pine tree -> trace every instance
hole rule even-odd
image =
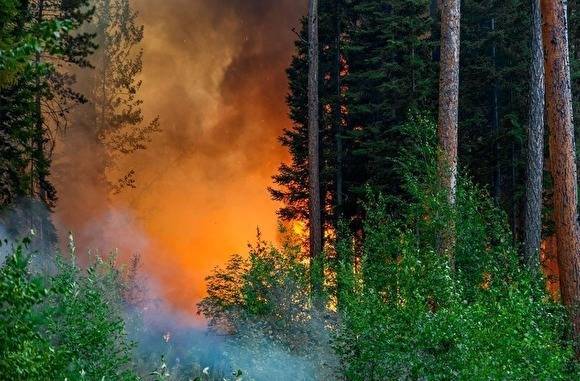
[[[280,137],[280,143],[288,149],[291,155],[291,164],[282,163],[273,179],[275,185],[269,189],[272,198],[283,203],[277,214],[284,221],[308,221],[309,214],[308,207],[308,111],[307,107],[308,67],[308,59],[307,26],[306,19],[302,19],[296,42],[296,52],[287,71],[289,90],[287,101],[290,119],[294,122],[292,128],[285,130]],[[319,130],[321,145],[321,160],[320,177],[322,224],[325,230],[333,225],[336,220],[332,206],[336,204],[335,192],[336,186],[336,115],[334,109],[338,101],[342,104],[343,95],[340,100],[336,98],[336,86],[334,74],[336,70],[335,33],[335,21],[332,16],[336,5],[334,1],[324,0],[319,3],[319,52],[320,60],[319,95],[320,107]],[[340,73],[344,73],[344,63],[340,62]]]
[[[429,14],[429,1],[418,0],[395,2],[397,6],[390,6],[393,2],[365,0],[353,3],[326,1],[320,3],[320,82],[319,90],[321,107],[320,132],[322,145],[320,178],[323,207],[323,225],[336,231],[336,223],[340,214],[354,232],[361,232],[363,214],[360,202],[364,195],[366,183],[370,182],[375,187],[396,196],[401,178],[393,169],[392,157],[399,147],[397,126],[406,120],[410,109],[432,109],[435,103],[436,66],[433,61],[433,51],[436,44],[431,40],[432,19]],[[307,220],[307,190],[302,186],[307,178],[306,159],[306,69],[306,36],[303,28],[296,43],[297,51],[288,70],[290,94],[287,99],[294,128],[285,131],[280,140],[291,152],[292,164],[282,164],[274,180],[276,187],[270,190],[273,198],[284,203],[278,214],[284,220]],[[361,98],[356,94],[365,94],[372,89],[373,100],[372,111],[365,103],[369,98]],[[369,62],[364,61],[376,53],[383,55]],[[384,110],[390,116],[381,117]],[[374,122],[379,114],[381,120]],[[378,38],[372,36],[376,31]]]
[[[20,55],[10,77],[0,89],[0,125],[2,160],[2,168],[7,181],[3,187],[0,206],[4,209],[11,205],[13,211],[2,218],[14,218],[8,224],[15,235],[34,229],[40,237],[37,241],[42,246],[52,244],[55,240],[54,230],[48,213],[56,201],[56,192],[48,178],[50,169],[52,148],[54,144],[52,131],[64,123],[70,106],[82,98],[70,88],[72,78],[65,74],[65,65],[87,65],[86,57],[94,46],[91,41],[91,35],[78,30],[90,17],[91,9],[86,7],[87,1],[33,1],[21,0],[12,2],[11,7],[6,7],[12,18],[2,25],[3,40],[15,44],[16,56]],[[2,57],[16,57],[10,53]]]
[[[389,195],[400,195],[401,177],[394,169],[393,159],[404,142],[397,128],[408,119],[410,110],[430,110],[434,105],[435,66],[431,60],[434,44],[430,38],[432,19],[429,13],[429,2],[413,0],[390,1],[368,0],[353,3],[348,29],[348,42],[344,49],[349,72],[344,81],[347,88],[346,102],[348,113],[347,123],[348,127],[347,138],[352,154],[351,166],[344,190],[358,200],[367,182]]]
[[[27,173],[28,163],[26,144],[30,139],[33,107],[33,94],[30,86],[24,86],[32,74],[31,66],[34,56],[34,49],[19,55],[18,59],[24,59],[25,64],[16,64],[17,60],[10,62],[1,61],[0,74],[1,81],[0,92],[0,208],[3,209],[20,197],[25,196],[30,188],[28,176],[22,176]],[[25,42],[28,36],[28,31],[24,26],[29,22],[28,5],[26,1],[14,0],[5,0],[1,2],[0,13],[0,48],[3,52],[2,57],[11,56],[9,50],[14,52],[22,50],[25,46]]]
[[[321,218],[322,211],[321,200],[320,173],[320,149],[319,116],[320,105],[319,100],[319,19],[318,15],[319,9],[318,0],[310,0],[308,16],[308,56],[308,168],[309,200],[309,246],[312,288],[315,295],[320,294],[322,290],[323,274],[323,244],[322,240],[323,230]]]
[[[129,0],[103,0],[97,4],[94,21],[99,48],[94,56],[95,68],[93,73],[84,73],[92,76],[91,80],[89,98],[92,106],[90,123],[94,123],[94,136],[104,147],[101,176],[106,180],[107,176],[106,170],[116,170],[116,160],[119,155],[127,155],[146,148],[154,133],[159,132],[159,117],[145,124],[141,106],[143,102],[138,96],[142,82],[137,79],[143,68],[141,43],[144,35],[144,27],[138,24],[137,13],[131,6]],[[133,175],[133,170],[110,182],[111,188],[116,194],[126,187],[135,187]]]
[[[363,0],[354,2],[341,2],[339,29],[335,17],[337,4],[325,1],[320,2],[320,101],[321,105],[320,130],[322,144],[320,172],[324,226],[334,228],[339,214],[349,223],[352,232],[361,231],[364,212],[360,205],[367,184],[389,195],[405,199],[405,194],[401,190],[402,175],[394,170],[393,159],[405,143],[398,130],[399,126],[408,119],[409,110],[417,109],[435,112],[437,103],[438,19],[433,1],[407,1]],[[460,164],[480,184],[489,188],[509,214],[515,238],[521,237],[525,169],[524,146],[524,127],[528,118],[529,74],[530,50],[528,44],[521,44],[521,36],[530,32],[529,9],[525,0],[499,1],[468,0],[463,4],[461,50],[460,81],[459,117],[460,131],[458,153]],[[285,203],[278,214],[285,219],[307,219],[307,190],[301,186],[307,180],[306,159],[306,131],[301,128],[306,122],[306,36],[303,30],[297,43],[297,53],[288,71],[290,88],[288,103],[295,128],[284,133],[280,141],[289,148],[293,162],[282,166],[275,179],[276,189],[271,191],[274,198]],[[336,81],[336,57],[340,57],[340,81]],[[340,33],[340,55],[336,55],[336,35]]]
[[[481,185],[487,187],[499,206],[503,207],[508,213],[515,239],[521,238],[523,201],[526,162],[524,154],[525,128],[529,118],[529,73],[530,51],[529,44],[522,44],[522,36],[529,35],[530,27],[530,11],[529,2],[520,0],[501,1],[467,0],[462,3],[460,85],[459,116],[460,129],[459,144],[459,164]]]
[[[459,77],[460,22],[460,0],[441,0],[441,53],[439,99],[438,137],[440,154],[439,161],[439,175],[441,179],[441,185],[446,192],[449,205],[454,206],[456,199],[457,173],[458,129]],[[450,257],[453,268],[455,233],[455,227],[452,222],[449,231],[443,233],[443,243],[441,251]]]

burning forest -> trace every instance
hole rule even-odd
[[[563,0],[508,1],[410,0],[0,0],[0,380],[225,380],[315,380],[578,379],[580,375],[580,237],[576,140],[580,105],[579,57],[580,17],[578,6]]]

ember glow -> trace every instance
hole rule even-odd
[[[290,61],[295,36],[290,29],[298,26],[301,15],[306,11],[306,0],[255,1],[251,0],[162,0],[135,0],[134,5],[140,13],[140,22],[145,24],[143,85],[141,93],[146,120],[160,115],[162,131],[147,150],[134,155],[120,163],[119,173],[136,170],[137,188],[112,197],[113,211],[92,196],[100,185],[72,171],[61,170],[74,159],[76,168],[89,168],[91,161],[91,149],[81,155],[61,146],[56,168],[57,183],[62,196],[56,213],[63,234],[70,228],[80,235],[86,246],[109,250],[118,247],[123,254],[141,253],[145,272],[159,287],[159,295],[177,309],[193,313],[195,304],[204,293],[204,279],[214,266],[222,264],[233,252],[245,252],[247,243],[254,238],[258,226],[267,240],[275,240],[277,235],[276,204],[270,200],[266,189],[280,162],[286,159],[286,153],[276,140],[282,129],[289,126],[285,101],[287,89],[285,70]]]

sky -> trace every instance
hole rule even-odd
[[[137,252],[142,257],[142,266],[157,294],[174,308],[189,313],[205,292],[204,279],[214,267],[224,263],[231,254],[246,252],[247,243],[253,241],[258,226],[266,239],[275,241],[277,236],[276,204],[270,200],[267,188],[280,163],[289,157],[277,139],[283,129],[290,126],[285,101],[287,86],[285,71],[290,62],[295,36],[291,29],[298,26],[300,18],[306,11],[306,0],[134,0],[133,4],[140,14],[139,21],[145,25],[143,83],[141,94],[146,121],[159,116],[162,130],[154,139],[147,150],[123,159],[119,164],[120,171],[136,170],[137,188],[105,200],[102,180],[90,175],[94,156],[100,149],[90,144],[80,129],[62,137],[55,159],[56,185],[61,197],[55,215],[61,236],[72,230],[79,238],[84,249],[107,251],[118,249],[123,259]]]

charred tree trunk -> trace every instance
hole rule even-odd
[[[442,186],[447,193],[448,201],[451,206],[455,206],[457,178],[458,125],[459,68],[460,34],[460,0],[441,0],[440,4],[441,18],[441,51],[439,97],[438,135],[440,149],[439,170]],[[442,252],[449,256],[453,265],[453,257],[452,253],[455,240],[454,226],[452,223],[448,231],[443,234]]]
[[[563,304],[568,307],[573,327],[574,342],[577,355],[580,355],[580,229],[578,224],[577,203],[577,171],[575,157],[574,131],[572,121],[572,107],[566,7],[566,0],[541,0],[541,7],[543,23],[543,43],[545,55],[545,77],[547,112],[547,118],[549,130],[550,168],[554,182],[554,217],[556,232],[558,265],[560,269],[560,289]]]
[[[530,81],[530,99],[527,144],[527,166],[524,241],[524,262],[535,272],[539,272],[539,256],[542,228],[542,194],[544,150],[544,108],[545,102],[544,65],[544,56],[542,42],[542,26],[540,0],[531,0],[532,10],[531,46]]]
[[[308,26],[309,32],[309,40],[308,61],[309,65],[308,82],[308,143],[309,199],[309,242],[311,262],[311,278],[314,295],[320,294],[322,290],[323,267],[322,269],[322,234],[321,213],[320,170],[319,113],[319,97],[318,93],[319,77],[318,17],[318,0],[309,0]]]

